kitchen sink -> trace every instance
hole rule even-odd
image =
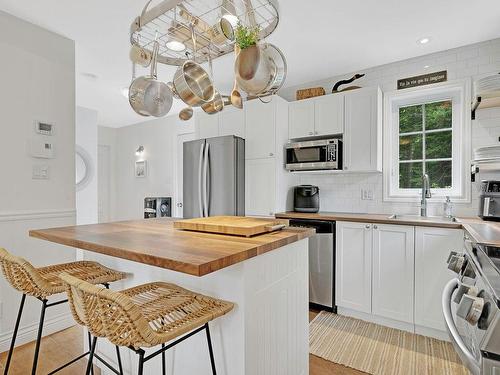
[[[443,222],[455,222],[457,221],[455,217],[430,216],[423,217],[419,215],[406,215],[394,214],[388,217],[388,219],[389,219],[405,221],[422,221]]]

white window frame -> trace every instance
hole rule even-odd
[[[432,197],[429,201],[441,201],[445,196],[449,196],[456,202],[471,202],[470,168],[471,142],[471,81],[466,79],[444,83],[389,92],[384,94],[384,160],[383,164],[384,194],[384,201],[405,202],[416,202],[421,200],[421,189],[399,189],[399,108],[401,107],[448,100],[452,100],[452,189],[431,189]]]

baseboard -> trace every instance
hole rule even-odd
[[[359,319],[364,321],[373,323],[388,327],[397,329],[413,333],[415,333],[415,328],[413,324],[399,321],[370,314],[353,310],[346,308],[338,307],[337,314],[347,316]]]
[[[416,325],[415,326],[415,333],[421,335],[438,339],[444,341],[450,341],[450,339],[447,332],[439,330],[432,328]]]
[[[46,320],[45,321],[43,332],[43,336],[46,336],[73,326],[76,324],[72,317],[71,313],[65,313]],[[38,322],[19,328],[18,335],[16,341],[16,346],[22,345],[35,340],[37,335],[38,327]],[[0,352],[4,352],[9,350],[13,332],[13,330],[0,335]]]

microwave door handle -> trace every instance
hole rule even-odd
[[[207,142],[205,149],[204,155],[203,178],[203,203],[205,215],[205,217],[209,217],[209,208],[210,188],[210,184],[209,177],[210,179],[209,170],[209,148],[210,144],[208,143]]]
[[[480,375],[480,365],[476,359],[469,350],[460,335],[452,316],[451,307],[451,302],[453,293],[459,284],[459,280],[455,278],[449,281],[443,290],[442,299],[442,306],[445,323],[448,332],[451,340],[460,357],[469,369],[474,375]]]
[[[204,153],[205,144],[204,141],[201,145],[200,150],[199,160],[198,173],[198,199],[199,205],[200,217],[204,217],[203,203],[202,196],[202,172]]]

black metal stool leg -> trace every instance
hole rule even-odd
[[[9,351],[8,356],[4,370],[4,375],[7,375],[12,357],[14,349],[21,318],[23,310],[26,297],[26,294],[23,294],[21,300],[17,317],[14,330]]]
[[[117,358],[119,369],[119,371],[120,375],[123,375],[123,370],[121,358],[120,350],[118,346],[115,346],[116,350]]]
[[[139,359],[138,371],[138,375],[143,375],[144,363],[144,357],[145,353],[142,349],[138,351]]]
[[[206,333],[209,351],[211,363],[212,371],[213,375],[216,375],[216,369],[214,357],[213,350],[210,333],[208,322],[207,324],[206,322],[205,327]]]
[[[38,331],[35,349],[33,364],[32,369],[32,375],[36,375],[39,353],[41,342],[43,328],[45,316],[45,312],[47,307],[47,302],[49,302],[45,299],[43,300],[42,301],[42,305]]]
[[[92,341],[91,347],[90,350],[88,362],[86,371],[86,375],[89,375],[90,373],[93,369],[93,359],[95,351],[97,341],[97,337],[94,337]]]
[[[90,333],[91,332],[87,332],[88,336],[89,353],[90,353],[92,345],[92,337]],[[91,375],[94,375],[94,370],[92,365],[90,372]]]
[[[165,352],[164,350],[161,354],[162,360],[162,375],[166,375],[166,363]],[[163,344],[161,346],[163,350],[165,348],[165,344]]]

